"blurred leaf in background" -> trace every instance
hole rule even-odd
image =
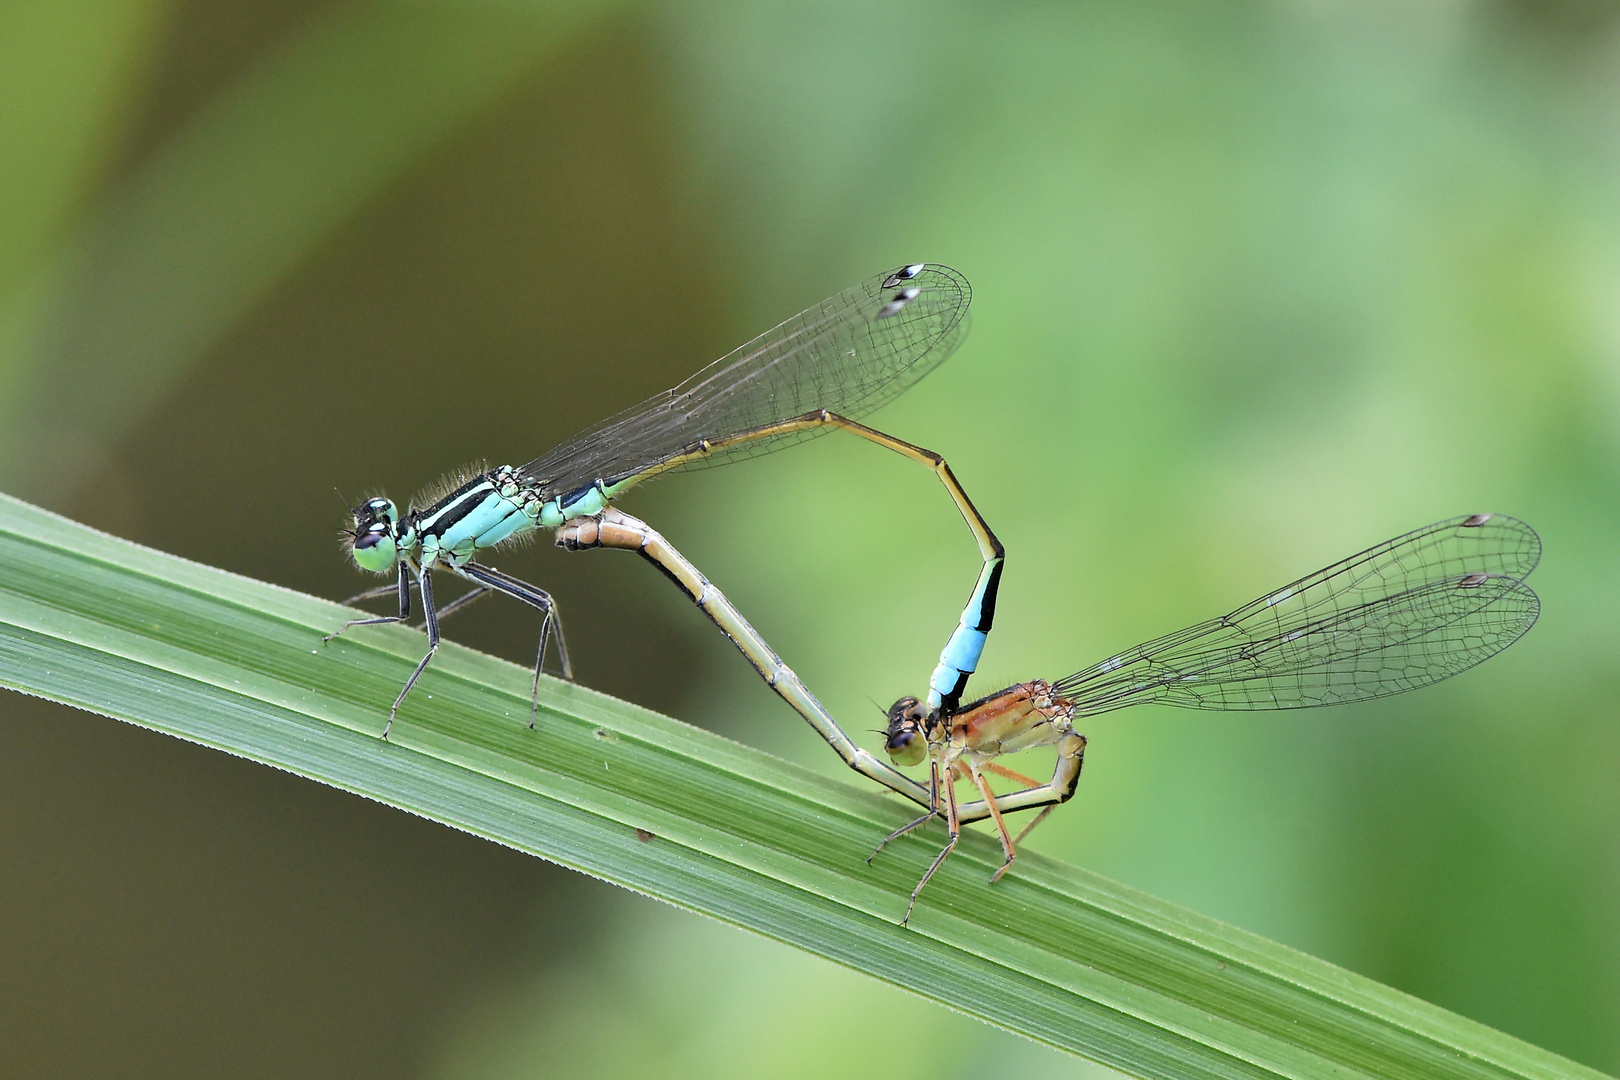
[[[1033,837],[1034,846],[1340,963],[1604,1070],[1620,1071],[1619,571],[1610,556],[1620,508],[1620,240],[1615,209],[1620,23],[1610,5],[1567,2],[996,5],[963,3],[536,4],[513,0],[186,2],[0,6],[0,473],[5,489],[163,549],[334,597],[359,589],[331,540],[345,496],[384,488],[397,499],[469,460],[523,461],[845,284],[905,259],[949,261],[975,283],[975,330],[961,353],[877,421],[947,456],[1010,550],[999,618],[978,686],[1065,673],[1431,519],[1478,510],[1511,511],[1543,532],[1543,624],[1503,658],[1431,692],[1341,710],[1236,718],[1145,709],[1096,719],[1081,793]],[[13,1074],[388,1075],[1072,1075],[1075,1063],[829,966],[301,782],[68,711],[8,698],[0,731],[1,910],[0,1033]],[[761,461],[656,485],[630,502],[714,577],[848,726],[922,683],[977,569],[972,547],[930,479],[868,446],[828,438]],[[825,768],[837,764],[676,594],[634,561],[535,549],[502,561],[560,596],[584,681]],[[451,627],[455,638],[521,659],[533,626],[492,604]]]

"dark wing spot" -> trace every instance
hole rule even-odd
[[[898,291],[893,298],[881,308],[877,316],[880,320],[894,315],[901,311],[908,303],[919,295],[920,289],[913,287]]]
[[[882,287],[886,289],[896,287],[900,282],[914,279],[924,268],[926,264],[909,264],[900,268],[885,278]]]

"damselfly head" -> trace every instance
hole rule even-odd
[[[397,509],[391,500],[379,497],[367,500],[353,509],[353,528],[344,534],[354,562],[364,570],[381,573],[391,570],[397,564],[396,524],[398,516]]]
[[[885,750],[896,764],[907,766],[920,764],[926,758],[928,745],[926,726],[928,718],[928,708],[916,698],[907,696],[897,700],[887,712],[888,725],[885,733]]]

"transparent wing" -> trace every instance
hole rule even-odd
[[[1053,688],[1076,704],[1076,715],[1095,714],[1147,701],[1208,710],[1288,709],[1366,700],[1430,685],[1472,667],[1510,645],[1529,629],[1539,613],[1539,599],[1521,580],[1540,560],[1540,539],[1526,523],[1503,515],[1475,515],[1443,521],[1394,539],[1314,573],[1228,614],[1136,647],[1060,681]]]
[[[874,411],[908,389],[946,358],[964,336],[971,289],[963,275],[940,264],[914,264],[864,281],[804,311],[696,373],[680,385],[616,415],[523,467],[547,499],[601,479],[610,483],[694,452],[704,443],[716,444],[822,408],[854,418]],[[682,468],[712,465],[773,450],[828,429],[810,428],[737,443],[677,466]]]

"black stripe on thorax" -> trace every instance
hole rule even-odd
[[[474,478],[446,496],[437,503],[418,514],[418,530],[424,535],[440,536],[479,506],[496,487],[486,473]]]

